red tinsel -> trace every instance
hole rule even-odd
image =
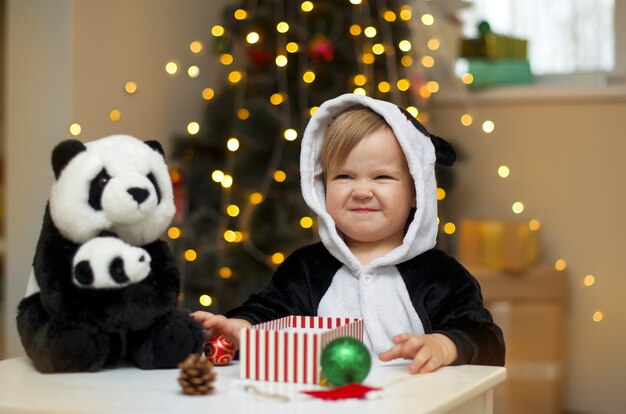
[[[327,390],[309,391],[303,391],[301,392],[316,398],[327,400],[338,400],[352,398],[357,398],[361,399],[365,398],[368,392],[382,390],[382,388],[371,387],[362,385],[360,384],[352,383],[340,387],[332,388]]]

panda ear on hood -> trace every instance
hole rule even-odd
[[[430,134],[430,138],[435,150],[436,159],[436,163],[447,167],[452,166],[456,159],[456,153],[453,147],[449,142],[438,136]]]
[[[154,150],[158,152],[164,157],[165,157],[164,151],[161,145],[158,141],[154,140],[146,140],[148,141],[144,141],[144,143]]]
[[[436,159],[436,163],[447,167],[452,166],[456,159],[456,153],[452,145],[444,139],[428,132],[424,126],[412,115],[405,109],[401,107],[398,107],[400,110],[413,125],[423,134],[430,138],[435,150]]]
[[[52,152],[52,167],[55,175],[55,179],[58,179],[61,172],[70,161],[79,153],[86,150],[86,146],[80,141],[71,139],[63,141],[56,145]]]

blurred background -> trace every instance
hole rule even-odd
[[[177,214],[166,236],[177,256],[183,279],[181,308],[224,312],[266,284],[274,268],[295,248],[316,241],[316,219],[301,201],[298,170],[299,142],[309,117],[324,100],[350,91],[392,101],[413,113],[432,132],[453,142],[460,156],[453,168],[438,170],[440,234],[437,246],[456,256],[481,282],[486,303],[506,334],[508,380],[496,391],[496,413],[626,413],[626,402],[619,381],[626,368],[622,350],[626,328],[625,279],[617,264],[626,244],[625,192],[626,116],[626,3],[610,0],[546,1],[484,0],[254,0],[146,0],[94,2],[74,0],[2,0],[2,6],[0,194],[0,359],[24,354],[15,329],[15,310],[24,293],[52,177],[49,159],[52,147],[65,138],[86,141],[117,133],[158,140],[165,146],[175,191]]]

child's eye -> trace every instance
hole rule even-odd
[[[338,174],[335,176],[335,180],[344,180],[352,178],[347,174]]]
[[[393,180],[394,178],[394,177],[387,175],[380,175],[375,177],[376,180]]]

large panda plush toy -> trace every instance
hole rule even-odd
[[[43,224],[36,250],[27,294],[18,307],[17,326],[24,348],[40,372],[94,371],[106,366],[113,366],[124,358],[142,369],[173,368],[190,353],[200,353],[203,345],[202,328],[186,314],[176,309],[180,285],[179,273],[168,245],[158,238],[169,225],[175,211],[172,186],[161,146],[156,140],[144,142],[130,136],[116,135],[83,144],[76,140],[63,141],[53,149],[52,166],[55,178],[43,220]]]

